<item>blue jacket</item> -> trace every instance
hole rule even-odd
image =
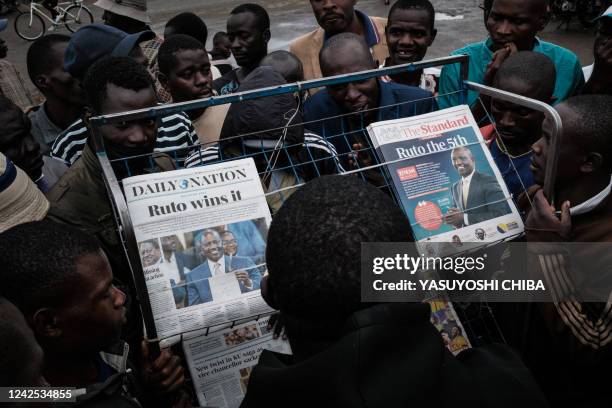
[[[205,262],[188,273],[186,277],[187,287],[187,305],[190,306],[208,302],[213,300],[208,279],[212,276],[207,259]],[[246,270],[253,283],[253,288],[250,290],[255,290],[259,289],[261,274],[259,270],[251,260],[251,258],[235,256],[234,257],[224,256],[226,274],[239,270]],[[250,291],[240,282],[240,288],[242,293]]]
[[[344,137],[340,136],[347,133],[349,128],[344,117],[334,118],[336,116],[345,114],[325,89],[308,98],[304,106],[304,117],[305,127],[325,138],[335,145],[338,154],[344,156],[351,151],[352,142],[350,133]],[[413,116],[431,112],[437,110],[437,104],[430,92],[414,87],[396,83],[386,83],[378,80],[380,94],[379,99],[380,108],[377,112],[376,121],[381,121]],[[418,102],[408,103],[408,102],[419,100]],[[315,123],[305,123],[313,121]]]

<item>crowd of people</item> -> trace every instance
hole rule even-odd
[[[243,406],[372,406],[595,407],[612,405],[607,369],[612,362],[612,303],[557,302],[532,305],[527,312],[520,307],[500,307],[499,321],[508,344],[488,344],[451,354],[444,345],[464,336],[459,325],[443,338],[430,321],[429,304],[373,304],[361,302],[361,242],[408,242],[412,235],[408,220],[383,186],[385,175],[377,163],[366,128],[373,122],[414,116],[458,105],[462,86],[459,64],[417,69],[315,89],[101,126],[93,133],[89,118],[421,61],[436,39],[435,12],[430,0],[396,0],[385,18],[370,16],[356,8],[356,0],[309,0],[318,28],[293,40],[288,50],[268,51],[272,33],[269,14],[261,5],[245,3],[229,11],[226,32],[215,33],[210,52],[206,48],[208,32],[204,19],[188,11],[167,20],[162,37],[151,30],[145,1],[100,0],[95,4],[104,10],[103,22],[85,26],[70,36],[53,32],[33,41],[27,52],[27,75],[40,95],[32,95],[16,68],[5,59],[7,47],[0,38],[0,304],[0,386],[76,387],[83,406],[185,407],[196,404],[181,351],[169,348],[155,354],[144,335],[138,297],[97,152],[104,150],[119,180],[128,176],[204,165],[233,158],[253,157],[266,192],[268,203],[274,215],[265,249],[266,277],[261,267],[265,243],[241,227],[204,230],[199,233],[190,255],[177,235],[139,244],[143,266],[159,265],[177,270],[173,290],[177,308],[208,301],[210,289],[191,282],[214,262],[224,269],[224,259],[248,259],[250,272],[238,276],[242,291],[260,289],[264,300],[276,310],[294,354],[288,358],[265,350],[251,374]],[[541,112],[469,91],[466,97],[505,183],[525,217],[525,240],[536,242],[612,242],[612,196],[612,6],[596,19],[593,65],[582,69],[575,53],[537,37],[548,21],[548,0],[486,0],[483,6],[487,38],[450,53],[469,55],[469,80],[553,105],[563,122],[553,206],[542,191],[553,123]],[[446,222],[460,227],[470,216],[459,200]],[[610,252],[592,256],[602,274],[610,274]],[[456,160],[473,161],[469,149],[457,149]],[[543,268],[567,268],[569,258],[561,265],[542,261]],[[362,168],[361,177],[337,175]]]

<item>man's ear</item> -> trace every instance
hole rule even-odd
[[[603,165],[603,158],[601,154],[596,152],[590,152],[585,155],[584,162],[581,164],[580,169],[582,173],[592,173],[600,169]]]
[[[58,323],[57,315],[55,310],[46,308],[37,310],[33,315],[32,320],[32,327],[37,337],[44,338],[56,338],[61,336],[62,332],[57,323]]]
[[[167,85],[168,79],[166,75],[161,72],[158,72],[157,77],[158,80],[167,92],[168,90]]]
[[[267,29],[262,33],[262,37],[265,42],[268,43],[271,37],[271,33],[269,29]]]
[[[265,275],[261,280],[260,283],[261,295],[265,302],[271,307],[276,310],[280,310],[277,306],[277,302],[275,300],[274,292],[272,283],[269,278],[269,275]]]
[[[89,106],[85,106],[83,116],[83,121],[88,130],[90,130],[90,118],[94,116],[92,111],[90,107]]]
[[[34,85],[41,90],[44,90],[48,88],[49,84],[48,78],[44,75],[39,75],[34,78]]]
[[[431,39],[428,45],[429,46],[431,46],[433,43],[436,37],[437,33],[437,29],[433,28],[431,32]]]

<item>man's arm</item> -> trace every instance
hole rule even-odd
[[[539,306],[548,318],[548,328],[560,336],[571,334],[567,342],[568,352],[579,353],[592,362],[592,354],[601,351],[612,343],[612,301],[593,303],[581,301],[573,277],[577,276],[574,265],[576,257],[562,244],[571,241],[572,225],[569,202],[564,202],[561,207],[560,218],[556,216],[557,211],[546,199],[541,189],[531,189],[533,206],[529,212],[525,225],[527,241],[541,244],[529,246],[530,253],[535,254],[538,268],[552,295],[552,303],[546,303]]]
[[[193,282],[194,278],[193,271],[186,275],[187,286],[187,298],[188,306],[192,306],[201,303],[200,294],[196,282]]]
[[[501,187],[495,178],[487,177],[481,181],[484,192],[484,199],[482,203],[479,203],[479,207],[471,211],[467,211],[468,224],[474,224],[501,216],[509,213],[510,209]]]
[[[444,109],[459,105],[459,94],[455,93],[461,89],[460,82],[460,66],[457,62],[456,64],[445,65],[442,69],[439,81],[439,90],[437,102],[440,109]]]

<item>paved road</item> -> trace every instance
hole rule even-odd
[[[438,35],[427,56],[432,58],[446,55],[451,51],[468,43],[480,40],[486,35],[482,19],[482,12],[477,6],[481,0],[432,0],[437,12],[437,23]],[[304,0],[258,0],[257,3],[264,5],[270,14],[272,37],[269,49],[286,48],[292,39],[315,28],[316,24],[308,2]],[[217,31],[224,30],[227,17],[232,8],[244,2],[244,0],[149,0],[148,4],[153,23],[151,28],[160,33],[166,21],[175,14],[185,10],[192,11],[203,17],[209,28],[209,39]],[[556,31],[556,24],[551,23],[542,35],[543,38],[568,48],[578,54],[584,66],[592,62],[592,46],[593,32],[576,26],[567,31]],[[8,43],[9,47],[8,59],[16,64],[26,78],[25,58],[29,43],[17,37],[12,27],[13,14],[8,28],[0,34]],[[371,15],[387,16],[389,6],[385,6],[383,0],[361,0],[358,4],[359,8]],[[99,20],[102,12],[96,7],[92,6],[95,16]],[[86,0],[90,6],[95,0]]]

